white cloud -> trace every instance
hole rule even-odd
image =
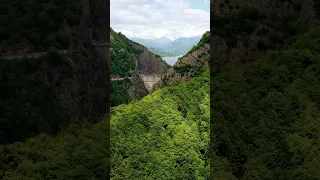
[[[162,36],[177,38],[180,37],[188,37],[198,35],[202,35],[205,31],[209,30],[210,24],[210,12],[205,10],[193,8],[186,0],[111,0],[111,27],[117,32],[121,32],[129,37],[152,38],[158,38]],[[204,1],[194,0],[200,3],[205,3]]]
[[[166,2],[163,0],[154,0],[155,3],[159,3],[160,4]]]

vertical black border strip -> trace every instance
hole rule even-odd
[[[213,105],[213,98],[212,100],[213,94],[212,88],[213,82],[213,77],[212,79],[213,73],[213,67],[214,61],[213,52],[214,47],[213,46],[213,40],[214,32],[212,31],[213,25],[211,22],[211,20],[215,11],[216,7],[216,0],[210,0],[210,59],[209,63],[210,73],[210,137],[209,149],[210,153],[209,157],[210,167],[210,179],[213,180],[213,163],[211,163],[215,160],[213,159],[214,147],[214,143],[213,141],[214,137],[212,113],[213,113],[212,109]]]
[[[106,110],[107,116],[107,135],[108,141],[107,139],[108,144],[107,144],[108,160],[107,179],[110,179],[111,167],[111,160],[110,141],[110,0],[104,0],[106,1],[107,11],[107,21],[106,23],[108,27],[105,29],[107,29],[106,34],[107,32],[107,36],[108,46],[106,50],[107,56],[106,55],[107,67],[107,76],[106,74],[107,80],[107,101],[106,105],[107,104],[106,108],[108,109]]]

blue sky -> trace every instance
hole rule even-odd
[[[199,9],[204,10],[209,12],[210,10],[210,2],[209,0],[205,1],[207,0],[190,0],[186,1],[190,4],[190,6],[196,9]]]
[[[111,6],[111,27],[117,32],[121,32],[130,38],[131,37],[147,38],[150,39],[162,37],[164,36],[174,38],[195,36],[200,35],[209,30],[210,24],[210,7],[209,0],[110,0]]]
[[[207,10],[205,11],[210,11],[210,1],[208,0],[188,0],[186,1],[190,6],[191,7],[196,9]],[[153,0],[147,0],[150,2],[148,3],[152,3],[155,1]]]

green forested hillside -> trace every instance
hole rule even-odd
[[[139,100],[148,94],[148,92],[143,81],[138,77],[135,77],[131,79],[125,78],[127,79],[121,80],[111,81],[110,84],[110,92],[111,90],[110,99],[111,97],[110,102],[111,107],[113,107],[122,104],[126,104],[132,101],[133,100]]]
[[[205,46],[210,44],[210,31],[206,31],[208,32],[204,33],[199,42],[183,56],[180,58],[179,62],[174,65],[173,68],[183,77],[186,73],[187,74],[191,77],[196,77],[198,76],[209,68],[207,65],[210,59],[210,48],[205,48],[207,47]],[[193,60],[192,60],[190,64],[190,60],[188,60],[189,62],[188,63],[182,62],[186,60],[182,58],[188,57],[190,54]],[[200,48],[204,49],[198,53],[197,57],[191,55],[192,53],[197,52]]]
[[[183,179],[208,179],[209,175],[208,153],[209,135],[209,74],[207,71],[203,76],[186,83],[161,89],[150,94],[140,101],[133,102],[127,105],[121,105],[112,109],[111,120],[111,130],[112,170],[111,175],[113,179]],[[107,176],[108,156],[107,148],[108,140],[106,133],[108,129],[106,119],[94,125],[89,125],[81,127],[73,124],[57,136],[40,135],[30,139],[23,143],[16,143],[0,147],[0,179],[8,180],[19,179],[100,179]]]
[[[211,43],[210,42],[210,31],[208,31],[204,33],[201,38],[199,42],[191,49],[183,56],[181,57],[185,57],[187,56],[191,53],[197,50],[202,46],[205,44]],[[198,57],[196,58],[200,58],[202,57]]]
[[[169,66],[159,55],[155,55],[143,46],[129,39],[120,32],[116,33],[111,27],[110,30],[110,39],[111,43],[110,50],[110,72],[111,78],[116,77],[129,78],[124,80],[118,81],[120,80],[111,81],[110,95],[111,99],[111,107],[121,104],[130,102],[132,100],[138,100],[147,95],[148,91],[143,82],[139,77],[138,73],[149,74],[161,74],[165,72]]]
[[[61,55],[55,51],[49,52],[46,56],[39,58],[7,60],[0,60],[0,144],[6,144],[27,139],[41,133],[56,134],[66,127],[70,122],[77,123],[91,122],[91,123],[99,121],[100,116],[104,115],[106,111],[106,104],[105,100],[106,94],[106,80],[102,78],[95,78],[96,76],[103,77],[106,72],[103,62],[93,53],[90,48],[81,52],[86,54],[86,57],[77,52],[73,53],[66,57]]]
[[[128,89],[132,84],[131,80],[129,79],[125,79],[123,80],[115,81],[111,81],[110,84],[110,88],[111,92],[110,97],[110,105],[111,107],[116,106],[122,104],[126,104],[132,101],[132,97],[130,95],[128,91]]]
[[[84,42],[86,35],[79,30],[80,21],[90,21],[89,18],[82,18],[82,0],[0,0],[0,116],[0,144],[6,144],[27,139],[41,133],[56,134],[71,122],[97,122],[100,116],[106,113],[106,99],[107,83],[106,79],[107,63],[96,52],[93,47]],[[25,58],[21,58],[26,54],[34,54]],[[81,31],[86,32],[85,24]],[[52,49],[63,49],[64,51],[56,51]],[[39,52],[43,53],[41,57]]]
[[[72,75],[72,67],[67,63],[66,59],[60,56],[59,54],[49,53],[50,54],[42,59],[27,59],[11,61],[4,60],[0,60],[0,85],[1,89],[0,98],[0,144],[5,144],[26,139],[40,133],[46,133],[55,134],[63,127],[69,123],[70,118],[65,110],[61,105],[54,89],[56,88],[60,88],[63,81]],[[41,77],[46,79],[46,81],[41,81],[41,78],[37,78],[39,69],[47,73]],[[60,76],[60,78],[54,78]]]
[[[308,29],[309,22],[307,22],[308,18],[311,21],[313,17],[308,17],[308,10],[304,11],[296,10],[289,5],[287,1],[275,1],[271,0],[259,1],[248,1],[244,0],[241,2],[233,0],[224,1],[222,0],[217,0],[222,2],[212,14],[211,22],[213,35],[216,41],[212,45],[216,47],[214,50],[214,59],[212,69],[216,72],[223,70],[225,68],[233,68],[243,64],[249,63],[254,61],[260,57],[270,50],[279,50],[283,47],[287,40],[294,36],[305,33]],[[298,3],[310,4],[310,1],[295,1]],[[254,7],[244,5],[247,3],[251,3],[255,4]],[[301,20],[305,17],[305,21]],[[262,9],[267,10],[269,11],[263,11]],[[305,7],[306,9],[311,7]]]
[[[109,175],[107,170],[110,165],[107,148],[109,140],[106,136],[108,129],[106,120],[93,125],[89,125],[81,127],[78,125],[71,125],[57,136],[53,137],[43,134],[37,136],[29,139],[23,143],[15,143],[8,145],[0,145],[0,179],[7,180],[34,180],[38,179],[55,180],[59,179],[72,180],[76,180],[81,179],[86,180],[90,179],[95,180],[102,179],[106,179]]]
[[[211,112],[213,152],[211,160],[212,166],[211,173],[215,179],[233,179],[250,180],[254,179],[269,180],[273,179],[282,180],[315,180],[320,179],[319,169],[320,165],[320,84],[320,55],[319,51],[320,33],[320,28],[317,27],[302,35],[291,39],[281,51],[269,52],[266,57],[248,65],[219,73],[211,79]]]
[[[208,149],[209,150],[209,74],[205,73],[203,76],[187,83],[182,84],[161,89],[150,94],[140,101],[132,103],[128,105],[121,105],[111,110],[111,168],[112,166],[111,176],[114,180],[121,179],[209,179]]]
[[[188,53],[181,57],[161,78],[161,80],[156,83],[153,87],[153,89],[156,89],[164,87],[168,85],[178,84],[182,82],[186,82],[198,76],[207,70],[209,70],[210,50],[210,31],[206,31],[203,35],[197,45],[190,49]]]
[[[26,44],[30,47],[33,46],[34,51],[45,51],[49,47],[54,47],[64,49],[68,47],[72,39],[75,39],[75,32],[74,34],[72,28],[80,23],[81,9],[81,2],[78,0],[32,0],[24,1],[26,0],[0,0],[0,44],[1,53],[4,52],[17,48]]]
[[[110,33],[112,38],[111,42],[110,53],[111,51],[110,58],[110,73],[111,77],[113,76],[128,77],[134,75],[135,67],[135,62],[130,55],[129,52],[133,53],[135,52],[134,48],[130,46],[110,27]],[[110,103],[111,107],[116,106],[120,104],[127,104],[134,98],[129,95],[128,88],[132,87],[132,82],[129,78],[124,80],[116,81],[110,81],[110,95],[111,101]]]
[[[111,44],[110,49],[111,47],[110,62],[111,62],[110,67],[110,75],[112,76],[117,75],[122,77],[126,77],[130,75],[134,72],[135,68],[135,62],[132,56],[137,56],[141,53],[143,52],[143,51],[136,49],[132,46],[131,46],[118,34],[111,28],[110,27],[110,32],[113,39],[111,40]]]

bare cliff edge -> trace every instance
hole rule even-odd
[[[180,58],[177,62],[173,67],[169,68],[167,73],[163,74],[159,82],[154,85],[152,89],[153,90],[160,88],[166,85],[171,85],[183,82],[186,82],[199,75],[206,70],[209,69],[210,47],[210,33],[208,30],[202,37],[198,44],[190,50],[187,54]]]
[[[131,99],[139,99],[147,95],[153,84],[155,80],[159,79],[161,75],[168,71],[169,66],[166,62],[162,60],[160,56],[156,55],[151,52],[145,47],[129,39],[121,33],[117,33],[110,27],[110,38],[111,44],[110,48],[111,58],[111,70],[110,72],[111,76],[111,80],[119,80],[130,77],[131,82],[127,86],[127,91]],[[111,89],[111,98],[116,97],[118,93],[116,89]]]
[[[133,72],[141,74],[163,74],[167,70],[169,66],[166,62],[161,59],[161,57],[156,55],[151,52],[145,47],[129,39],[124,35],[120,32],[118,33],[114,32],[111,28],[110,36],[111,44],[110,50],[112,55],[119,56],[124,56],[121,54],[127,54],[129,59],[134,63],[134,68],[129,70],[133,70]],[[111,63],[113,63],[113,58],[111,58]],[[115,71],[112,75],[117,75]],[[117,45],[113,42],[118,41]],[[128,59],[123,59],[126,60]]]

